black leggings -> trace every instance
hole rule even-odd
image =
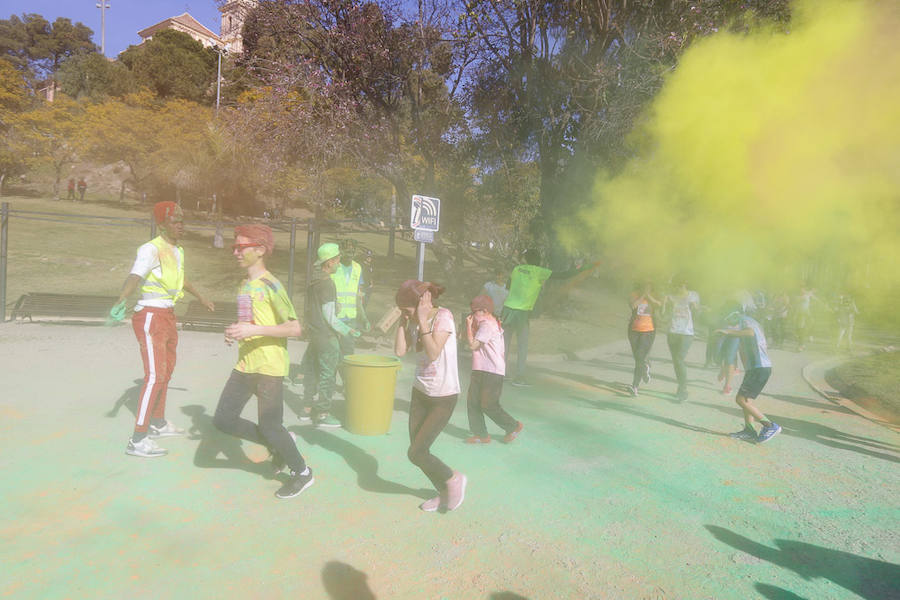
[[[467,408],[470,431],[477,437],[487,437],[487,431],[484,416],[488,416],[507,433],[513,432],[519,423],[500,406],[499,400],[502,392],[503,376],[498,374],[482,371],[472,370],[467,400]]]
[[[638,387],[645,373],[648,356],[653,344],[655,337],[655,331],[643,332],[635,331],[629,328],[628,332],[628,336],[635,362],[632,386]]]
[[[293,472],[303,472],[307,467],[293,439],[283,425],[283,377],[245,373],[233,370],[220,397],[213,420],[214,425],[222,432],[256,443],[266,446],[270,451],[279,455]],[[239,416],[254,393],[257,397],[259,425]]]
[[[453,476],[452,470],[439,459],[430,453],[430,447],[447,424],[453,412],[458,398],[458,394],[442,397],[431,397],[413,387],[409,415],[409,428],[410,444],[407,455],[410,461],[422,470],[439,492],[445,490],[447,481]]]

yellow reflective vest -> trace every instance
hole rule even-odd
[[[165,241],[162,236],[158,236],[149,242],[157,248],[160,266],[161,277],[157,277],[152,270],[148,274],[141,288],[142,299],[149,300],[170,300],[174,303],[184,296],[183,288],[184,282],[184,252],[182,248],[174,246]],[[176,255],[176,248],[181,254],[181,262]]]
[[[337,300],[337,317],[343,320],[355,319],[357,315],[357,299],[359,291],[359,285],[361,277],[361,265],[355,261],[352,261],[350,275],[348,278],[343,264],[339,266],[337,271],[330,276],[335,284]]]

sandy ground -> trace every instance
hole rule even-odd
[[[495,442],[479,448],[461,443],[468,434],[464,400],[432,451],[470,477],[464,506],[448,514],[421,513],[416,506],[430,495],[427,479],[406,460],[406,421],[412,364],[401,370],[390,434],[368,437],[301,426],[290,407],[285,420],[316,475],[316,484],[298,498],[282,502],[272,497],[280,482],[264,476],[266,450],[214,432],[210,417],[236,355],[214,334],[183,332],[167,412],[171,420],[191,430],[189,438],[164,440],[169,456],[150,460],[125,456],[124,448],[133,423],[141,366],[131,328],[9,323],[0,325],[0,442],[3,483],[0,517],[0,596],[14,598],[134,598],[473,599],[558,598],[773,599],[900,598],[900,436],[815,396],[799,373],[812,356],[774,351],[775,375],[758,403],[785,431],[765,445],[750,445],[723,436],[741,426],[734,400],[719,393],[713,372],[698,368],[705,345],[696,341],[690,355],[691,397],[677,403],[665,341],[658,337],[653,351],[654,379],[637,399],[622,394],[633,364],[622,339],[566,360],[548,355],[530,360],[534,388],[505,388],[502,403],[526,428],[511,446],[500,443],[501,431],[489,424]],[[291,357],[298,363],[305,344],[291,341]],[[299,389],[287,387],[289,406],[297,409]]]

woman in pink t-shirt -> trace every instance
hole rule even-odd
[[[466,317],[466,330],[468,343],[472,353],[472,370],[467,401],[468,416],[470,429],[473,435],[464,441],[471,444],[488,443],[492,440],[487,433],[484,416],[485,414],[506,432],[504,442],[511,443],[523,429],[523,424],[511,417],[499,404],[505,370],[505,354],[503,331],[498,320],[493,314],[494,307],[492,299],[486,295],[479,295],[472,300],[470,306],[472,313]]]
[[[456,331],[452,313],[447,309],[433,305],[433,301],[445,291],[445,287],[429,282],[406,280],[396,293],[396,303],[403,313],[395,337],[395,351],[398,357],[404,355],[413,347],[418,355],[409,413],[409,428],[410,444],[407,455],[410,461],[421,469],[434,485],[439,495],[419,505],[422,510],[430,512],[440,509],[453,510],[463,503],[467,480],[465,475],[451,469],[439,459],[430,453],[430,447],[449,421],[455,407],[460,389],[457,362]]]

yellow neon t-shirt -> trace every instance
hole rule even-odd
[[[528,311],[533,309],[543,285],[552,274],[552,270],[534,265],[523,264],[515,267],[510,278],[510,291],[503,306],[513,309]]]
[[[244,281],[240,289],[239,295],[249,295],[252,302],[253,322],[258,325],[267,326],[278,325],[287,321],[297,319],[295,311],[285,289],[278,279],[267,271],[257,279]],[[290,360],[287,348],[287,339],[264,336],[255,336],[239,341],[239,355],[236,370],[246,373],[255,373],[274,376],[288,376]]]

